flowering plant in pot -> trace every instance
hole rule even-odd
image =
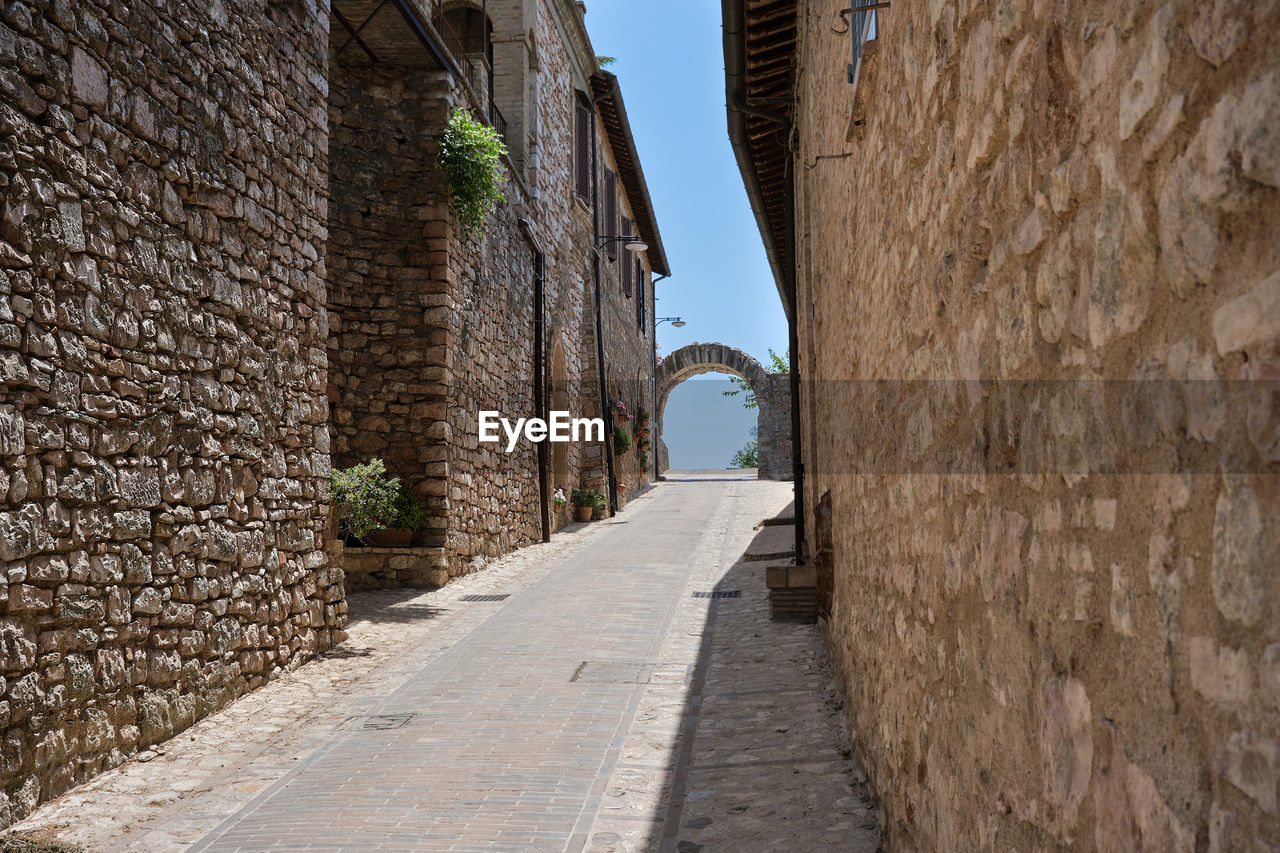
[[[554,506],[558,509],[563,509],[566,505],[568,500],[562,487],[557,487],[553,493],[553,498]]]
[[[570,499],[575,509],[577,520],[583,522],[590,521],[593,511],[604,508],[604,497],[595,491],[583,488],[578,488],[573,491]]]
[[[631,419],[623,400],[614,400],[612,406],[614,410],[616,419],[623,423]]]

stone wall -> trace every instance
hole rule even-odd
[[[323,540],[329,469],[325,390],[324,230],[326,181],[325,58],[328,16],[311,2],[103,3],[6,3],[0,19],[0,195],[0,554],[8,584],[0,587],[0,663],[5,685],[0,707],[0,824],[184,727],[340,639],[344,610],[340,573],[327,567]]]
[[[611,401],[623,401],[629,419],[623,420],[616,411],[613,416],[614,425],[626,433],[631,443],[628,450],[619,453],[610,437],[608,450],[614,455],[615,476],[624,494],[635,492],[649,481],[655,459],[652,447],[652,437],[656,432],[656,417],[652,414],[654,397],[653,366],[653,298],[652,277],[645,255],[629,252],[619,244],[615,259],[602,252],[601,273],[602,318],[606,359],[607,386]],[[643,297],[633,274],[630,292],[623,287],[622,263],[634,264],[638,257],[642,273]],[[649,428],[650,448],[646,451],[646,464],[641,466],[639,437],[636,430]],[[619,217],[629,215],[625,195],[619,182]],[[602,161],[610,168],[615,168],[607,150],[601,150]],[[641,324],[637,303],[642,297],[645,301]],[[648,421],[642,426],[641,418],[646,415]]]
[[[415,544],[442,549],[452,575],[478,568],[484,561],[535,541],[542,535],[536,446],[522,439],[510,455],[503,445],[478,442],[478,412],[492,409],[511,419],[534,416],[534,250],[518,222],[525,218],[545,253],[545,374],[552,406],[580,414],[598,413],[592,316],[588,308],[591,213],[572,193],[574,90],[589,72],[563,34],[578,13],[565,3],[511,1],[490,6],[495,25],[495,100],[522,122],[508,133],[516,157],[507,159],[506,201],[492,212],[478,235],[464,232],[450,208],[446,179],[436,163],[437,141],[453,108],[476,108],[469,88],[434,68],[424,50],[417,62],[397,51],[398,63],[371,65],[356,51],[331,61],[332,196],[328,252],[333,335],[330,344],[335,464],[346,466],[378,456],[421,496],[430,518]],[[550,487],[574,488],[601,471],[599,446],[560,445]],[[537,99],[516,111],[520,95]]]
[[[824,3],[800,3],[799,152],[797,218],[808,528],[815,553],[825,537],[832,586],[827,632],[846,687],[855,735],[882,801],[894,849],[1270,850],[1280,846],[1277,782],[1280,777],[1280,417],[1280,135],[1280,3],[1208,2],[953,3],[903,0],[882,13],[855,98],[845,78],[849,42],[830,33],[835,17]],[[813,514],[825,496],[831,504],[830,524]]]
[[[337,542],[334,558],[340,561],[343,570],[345,587],[348,592],[377,589],[418,588],[444,585],[449,579],[446,556],[443,548],[410,547],[345,547]]]
[[[330,195],[327,254],[330,333],[328,341],[333,465],[344,468],[380,456],[391,474],[417,491],[429,516],[418,543],[443,547],[447,525],[447,440],[444,432],[449,390],[445,367],[451,303],[443,262],[448,247],[448,194],[434,156],[434,140],[447,122],[447,77],[443,71],[350,65],[334,57],[329,65]]]

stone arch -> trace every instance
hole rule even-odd
[[[729,373],[746,381],[755,394],[758,402],[760,479],[791,479],[790,394],[788,376],[781,374],[771,374],[755,359],[739,349],[720,343],[694,343],[674,351],[659,362],[656,380],[658,384],[657,440],[654,447],[666,448],[662,441],[663,417],[668,396],[673,388],[693,376],[711,372]],[[665,454],[660,452],[661,470],[666,468]]]

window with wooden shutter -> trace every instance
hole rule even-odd
[[[589,205],[591,192],[590,170],[591,166],[591,116],[589,111],[582,103],[576,103],[575,108],[575,193],[580,200]]]
[[[624,253],[624,261],[622,265],[622,290],[625,297],[630,298],[632,294],[633,265],[625,258],[629,257],[629,253]],[[621,216],[621,235],[623,236],[631,234],[632,223],[627,216]]]
[[[645,270],[640,259],[636,258],[634,262],[635,268],[636,293],[637,297],[636,307],[637,327],[643,335],[647,334],[645,327],[646,317],[646,305]]]
[[[614,238],[618,237],[617,224],[618,209],[617,200],[617,175],[611,170],[606,169],[604,187],[604,222],[603,233],[605,237]],[[607,245],[607,253],[610,258],[617,260],[618,243],[617,239],[611,239]]]

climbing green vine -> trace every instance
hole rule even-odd
[[[485,218],[496,203],[506,199],[499,187],[505,178],[500,159],[507,151],[495,129],[476,121],[466,110],[459,108],[451,115],[447,128],[440,138],[438,161],[449,179],[452,203],[466,229],[473,234],[479,234]]]

